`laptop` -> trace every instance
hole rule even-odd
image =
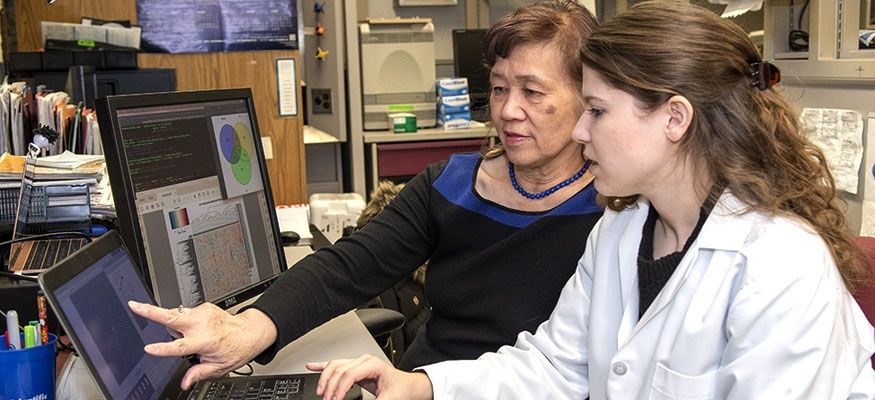
[[[13,238],[20,239],[39,234],[65,232],[90,232],[90,213],[89,180],[42,181],[37,178],[36,150],[26,156],[19,193],[13,232]],[[88,239],[81,236],[64,238],[58,237],[22,241],[13,243],[10,247],[9,271],[21,274],[38,274],[74,252],[87,243]]]
[[[107,399],[146,400],[199,399],[320,399],[315,393],[319,373],[231,377],[202,381],[188,391],[181,391],[180,385],[184,372],[191,366],[185,357],[157,357],[146,354],[142,348],[148,343],[172,341],[172,337],[164,326],[136,316],[127,305],[128,300],[156,304],[117,232],[110,231],[40,275],[38,279],[40,286],[78,353]],[[356,386],[345,399],[361,399],[361,389]]]

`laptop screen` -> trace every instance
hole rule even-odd
[[[140,400],[157,399],[173,377],[183,360],[176,357],[155,357],[146,354],[143,350],[145,343],[164,342],[173,340],[165,327],[134,315],[126,305],[129,299],[145,303],[153,303],[127,252],[120,246],[112,250],[88,267],[53,291],[57,304],[68,323],[67,329],[75,333],[82,352],[88,355],[93,365],[93,371],[100,375],[94,377],[101,382],[112,399],[133,399]]]

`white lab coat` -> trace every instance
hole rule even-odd
[[[575,275],[569,280],[550,319],[540,326],[535,335],[521,332],[514,347],[506,346],[475,361],[451,361],[422,368],[432,380],[435,399],[453,398],[528,399],[681,399],[875,399],[875,374],[868,359],[875,350],[875,333],[844,285],[824,242],[805,222],[758,213],[732,214],[742,206],[731,194],[723,195],[675,272],[639,322],[638,315],[637,254],[649,205],[643,198],[634,208],[619,213],[607,211],[592,233]]]

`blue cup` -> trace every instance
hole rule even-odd
[[[48,343],[25,349],[11,350],[6,347],[5,335],[0,335],[0,393],[2,398],[12,400],[55,400],[55,382],[56,348],[57,336],[50,333]],[[22,332],[21,337],[21,343],[24,344],[24,336]]]

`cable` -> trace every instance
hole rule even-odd
[[[788,39],[788,46],[791,51],[807,51],[809,48],[809,33],[801,29],[804,14],[811,0],[807,0],[803,5],[799,15],[798,23],[796,25],[797,29],[793,29],[789,32]]]
[[[807,51],[809,48],[809,33],[805,31],[797,30],[792,30],[789,34],[788,43],[791,51]]]
[[[31,235],[25,237],[17,238],[5,241],[0,243],[0,247],[12,244],[12,243],[49,238],[57,236],[69,236],[67,235],[78,236],[84,238],[90,243],[93,239],[88,235],[84,233],[76,231],[67,231],[65,232],[59,232],[49,233],[43,234]]]
[[[17,274],[12,272],[4,271],[0,271],[0,276],[5,276],[15,280],[27,281],[32,282],[38,282],[38,278],[32,276]]]
[[[810,0],[806,0],[800,12],[799,19],[797,26],[797,28],[801,29],[803,17],[806,10],[810,2]]]
[[[74,346],[70,343],[64,343],[61,338],[63,337],[60,334],[60,327],[59,327],[56,333],[57,341],[56,340],[57,345],[57,349],[60,351],[68,351],[75,355],[76,353]]]
[[[239,372],[239,370],[232,371],[230,372],[237,375],[246,376],[250,376],[253,374],[254,370],[250,362],[244,365],[249,368],[249,371],[241,372]]]

